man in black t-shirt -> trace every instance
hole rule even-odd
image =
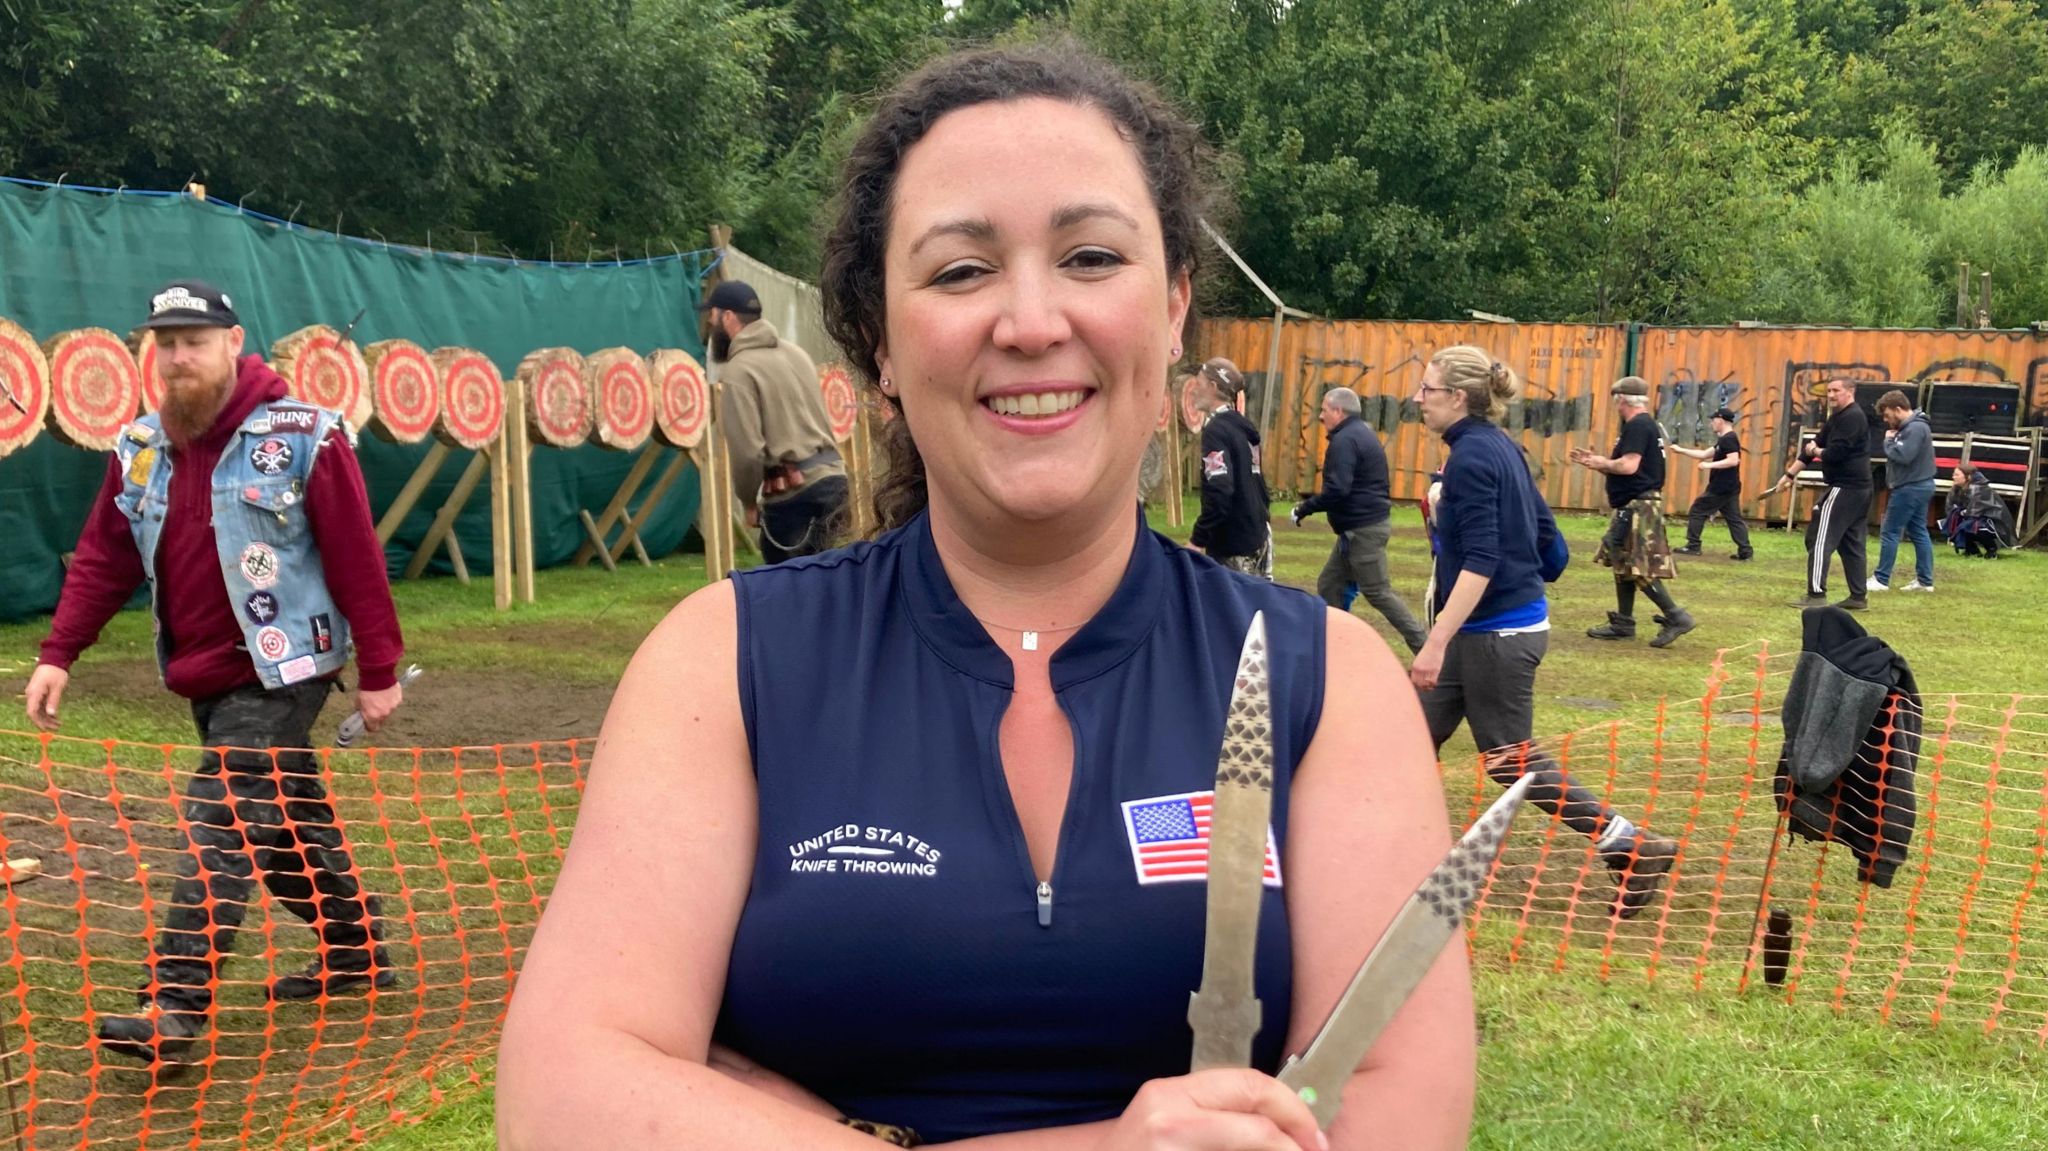
[[[1717,439],[1712,449],[1697,449],[1671,444],[1671,450],[1701,461],[1699,468],[1709,474],[1708,485],[1689,508],[1686,545],[1675,554],[1702,555],[1702,531],[1713,515],[1721,514],[1738,551],[1731,557],[1739,561],[1751,560],[1753,554],[1747,526],[1740,511],[1740,468],[1742,448],[1734,429],[1736,413],[1725,405],[1714,413],[1710,423]]]
[[[1675,603],[1662,581],[1676,576],[1676,567],[1665,534],[1661,497],[1665,476],[1665,450],[1662,429],[1648,411],[1648,383],[1640,377],[1630,376],[1617,381],[1611,392],[1623,424],[1612,453],[1602,457],[1581,446],[1570,451],[1572,461],[1604,475],[1612,516],[1596,560],[1612,569],[1615,578],[1618,610],[1608,614],[1608,623],[1587,630],[1588,637],[1606,640],[1632,639],[1635,635],[1634,600],[1639,586],[1661,611],[1655,618],[1661,629],[1650,645],[1662,649],[1697,626],[1692,616]]]
[[[1808,556],[1806,596],[1792,605],[1803,608],[1826,606],[1826,576],[1832,556],[1839,551],[1849,595],[1837,605],[1853,611],[1867,607],[1866,562],[1867,519],[1872,495],[1871,455],[1868,420],[1856,398],[1852,381],[1838,378],[1826,383],[1826,398],[1831,412],[1816,437],[1803,446],[1800,459],[1792,461],[1778,487],[1788,486],[1796,480],[1802,460],[1819,462],[1826,488],[1814,506],[1805,530]]]
[[[1268,518],[1269,504],[1260,461],[1260,432],[1229,400],[1245,388],[1243,375],[1229,359],[1215,358],[1203,364],[1195,377],[1205,421],[1200,436],[1203,475],[1200,513],[1191,535],[1191,545],[1232,569],[1271,580],[1272,576],[1272,535]]]

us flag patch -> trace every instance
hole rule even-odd
[[[1206,880],[1209,849],[1210,820],[1214,797],[1213,790],[1127,801],[1122,806],[1127,835],[1139,884]],[[1282,887],[1275,837],[1269,822],[1264,857],[1264,883],[1270,887]]]

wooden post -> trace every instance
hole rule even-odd
[[[516,381],[508,381],[508,390],[511,394],[507,422],[510,446],[507,463],[510,486],[516,596],[524,602],[535,603],[535,560],[534,553],[529,431],[525,388]]]
[[[511,476],[508,464],[510,428],[502,426],[498,444],[488,452],[491,477],[492,551],[494,604],[496,611],[506,611],[512,606],[514,586]]]
[[[1167,489],[1166,510],[1170,526],[1177,528],[1184,526],[1184,483],[1182,449],[1178,411],[1176,410],[1173,422],[1162,431],[1165,437],[1164,482]]]
[[[495,471],[499,453],[486,450],[475,453],[434,520],[432,525],[403,573],[403,579],[417,579],[452,530],[455,521],[488,467]],[[498,488],[494,486],[493,497],[495,511]]]
[[[578,516],[586,534],[586,542],[579,550],[578,556],[594,552],[608,572],[616,573],[617,567],[604,543],[604,534],[587,509],[578,509]]]
[[[687,452],[688,458],[698,472],[700,489],[699,510],[697,525],[704,545],[706,580],[717,581],[728,569],[722,564],[720,552],[721,537],[716,528],[715,501],[710,497],[716,478],[715,463],[712,459],[708,444],[702,443]]]
[[[376,533],[380,544],[387,544],[417,502],[424,489],[438,472],[450,450],[445,443],[435,440],[398,495],[376,526]]]
[[[631,499],[652,469],[661,450],[659,444],[650,440],[603,511],[590,526],[591,540],[581,546],[571,559],[571,566],[582,566],[604,547],[604,539],[624,514]]]

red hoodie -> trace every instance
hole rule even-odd
[[[184,447],[171,447],[172,474],[165,522],[158,548],[156,602],[169,656],[163,679],[170,690],[195,701],[261,682],[244,645],[243,629],[228,598],[212,523],[212,478],[221,453],[237,428],[259,406],[288,396],[287,383],[254,354],[240,359],[235,386],[223,411],[203,437]],[[393,687],[403,641],[358,461],[344,434],[337,428],[324,444],[307,483],[304,505],[331,595],[353,632],[361,689],[375,691]],[[110,456],[106,478],[76,547],[50,633],[41,646],[40,662],[68,669],[144,581],[146,575],[129,521],[114,504],[124,482],[117,456]]]

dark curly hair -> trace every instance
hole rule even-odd
[[[932,61],[887,92],[854,143],[845,162],[822,255],[821,289],[824,324],[875,401],[896,416],[883,424],[884,470],[874,489],[876,531],[886,531],[911,519],[927,505],[924,464],[895,399],[879,393],[876,353],[886,328],[884,261],[897,177],[906,153],[947,113],[968,107],[1041,97],[1099,109],[1137,152],[1160,222],[1169,276],[1197,273],[1201,220],[1216,201],[1211,193],[1209,152],[1197,129],[1149,86],[1135,80],[1070,37],[1062,36],[1031,44],[957,52]]]

